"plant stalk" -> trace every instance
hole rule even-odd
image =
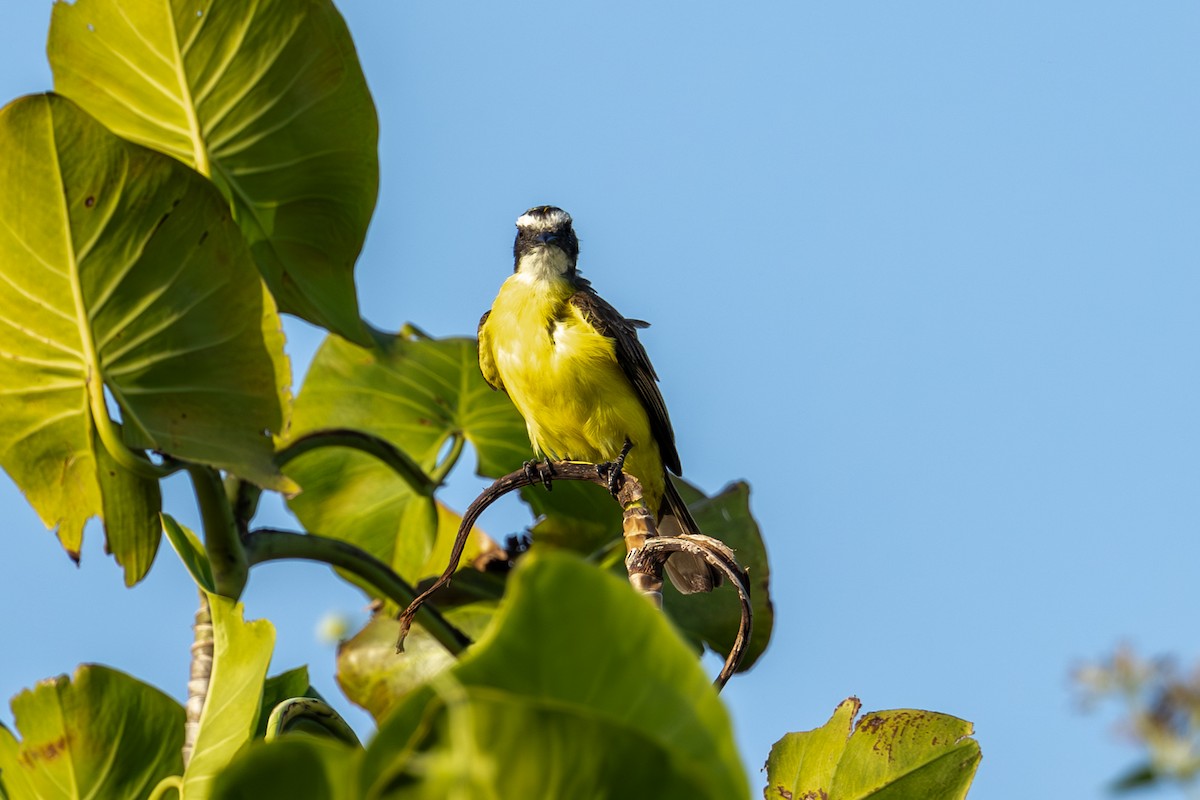
[[[187,467],[201,515],[205,547],[212,571],[216,593],[234,600],[239,599],[248,579],[248,563],[231,506],[219,474],[214,468],[189,463]]]
[[[199,593],[200,604],[195,616],[194,631],[194,641],[191,647],[191,660],[187,700],[185,706],[186,717],[185,726],[185,737],[183,747],[183,761],[185,769],[190,761],[200,727],[200,720],[206,699],[212,672],[214,656],[214,631],[208,597],[202,589]]]

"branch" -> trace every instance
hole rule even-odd
[[[411,603],[417,592],[386,564],[365,551],[348,542],[310,533],[304,534],[267,528],[250,531],[242,539],[250,565],[276,560],[295,559],[315,561],[343,569],[361,578],[373,586],[384,596],[400,605]],[[420,610],[420,621],[423,628],[453,655],[460,655],[472,641],[433,608]]]

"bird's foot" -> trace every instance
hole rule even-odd
[[[596,465],[598,477],[607,478],[608,491],[615,497],[622,487],[624,480],[623,465],[632,447],[632,442],[626,437],[624,445],[616,460]]]
[[[543,484],[547,491],[551,491],[552,487],[553,469],[549,460],[540,461],[532,459],[524,462],[523,466],[524,472],[528,480],[532,483],[539,481]]]

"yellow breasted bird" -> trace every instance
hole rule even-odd
[[[640,480],[647,505],[658,515],[662,532],[700,533],[666,471],[680,474],[680,463],[669,418],[652,365],[635,331],[648,323],[627,319],[597,294],[577,270],[579,246],[570,215],[555,206],[532,207],[518,219],[514,251],[514,273],[503,284],[491,308],[481,319],[478,332],[480,367],[490,386],[506,391],[525,420],[535,453],[557,460],[573,460],[601,464],[618,461],[627,452],[623,467]],[[667,562],[667,575],[684,594],[711,590],[721,578],[700,556],[675,552]]]

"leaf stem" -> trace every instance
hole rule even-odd
[[[248,575],[248,565],[246,551],[240,539],[233,512],[219,474],[215,469],[203,465],[187,464],[186,468],[192,481],[193,487],[201,514],[205,548],[212,571],[216,593],[234,600],[239,598],[245,586]]]
[[[150,480],[161,480],[179,470],[180,466],[170,463],[159,465],[152,462],[143,454],[136,453],[125,445],[117,425],[109,416],[102,387],[93,392],[89,382],[89,401],[92,420],[104,448],[118,464],[139,477]]]
[[[183,780],[182,776],[174,775],[162,779],[154,788],[148,797],[148,800],[160,800],[165,797],[167,792],[173,789],[177,792],[178,796],[182,798],[183,786]]]
[[[435,468],[429,476],[435,486],[441,486],[444,482],[446,477],[456,464],[460,457],[464,447],[465,439],[461,432],[451,433],[451,448],[444,459]]]
[[[310,533],[304,534],[263,527],[250,532],[243,539],[248,562],[252,565],[274,560],[297,559],[316,561],[349,571],[371,584],[384,596],[405,607],[417,596],[417,592],[384,563],[365,551],[347,542]],[[472,641],[431,607],[424,607],[418,613],[417,619],[424,629],[452,654],[458,656]]]
[[[306,452],[324,447],[347,447],[372,455],[388,466],[420,496],[431,496],[438,485],[411,457],[384,439],[363,431],[348,429],[329,429],[312,432],[296,439],[275,454],[276,465],[282,466]],[[461,444],[456,450],[461,452]]]

